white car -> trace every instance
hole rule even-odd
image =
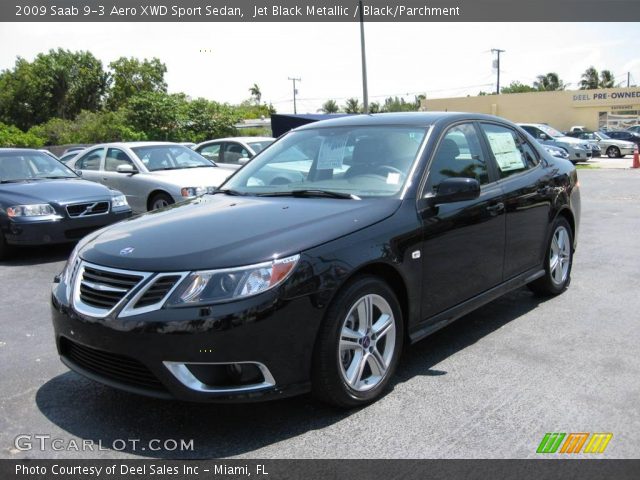
[[[546,144],[565,149],[569,155],[569,160],[573,163],[590,160],[593,154],[592,149],[589,143],[585,141],[570,137],[555,129],[545,124],[540,124],[518,123],[519,126],[541,143]]]
[[[157,209],[213,191],[233,172],[228,169],[223,169],[192,150],[180,144],[164,142],[126,142],[122,143],[99,144],[87,149],[71,161],[69,166],[81,174],[83,178],[101,183],[111,188],[119,190],[125,194],[129,204],[135,212],[143,212]]]
[[[206,141],[194,146],[193,150],[199,153],[206,158],[224,167],[236,170],[253,158],[258,153],[275,141],[274,137],[231,137]]]

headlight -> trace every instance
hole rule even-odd
[[[299,254],[289,257],[251,266],[218,270],[200,271],[193,272],[186,277],[167,301],[167,306],[177,306],[186,305],[190,306],[223,302],[256,295],[272,288],[283,282],[293,270],[299,259]]]
[[[209,187],[202,186],[198,187],[185,187],[181,189],[181,195],[184,197],[193,197],[213,193],[216,189],[216,187]]]
[[[111,204],[112,208],[124,207],[128,206],[128,202],[125,195],[121,194],[117,194],[119,195],[113,195],[111,199]]]
[[[27,217],[42,216],[55,215],[56,213],[52,206],[48,204],[35,204],[33,205],[20,205],[14,206],[7,208],[7,215],[12,218],[15,217]]]
[[[80,243],[75,246],[63,270],[60,275],[61,282],[68,286],[71,280],[71,274],[75,264],[78,261],[80,248],[82,247]]]

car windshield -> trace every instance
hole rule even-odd
[[[132,149],[149,171],[169,170],[190,168],[213,167],[213,163],[194,151],[182,145],[155,145],[149,146],[132,147]]]
[[[594,135],[598,136],[601,139],[612,139],[606,133],[602,132],[596,132]]]
[[[0,182],[9,182],[63,178],[77,178],[77,175],[70,169],[60,162],[45,154],[40,152],[21,151],[7,152],[0,152]]]
[[[563,134],[559,131],[547,125],[539,125],[538,127],[545,133],[550,136],[556,138],[566,136]]]
[[[343,127],[305,129],[288,134],[243,168],[220,188],[223,190],[252,195],[287,194],[327,194],[341,195],[347,198],[354,195],[358,197],[394,196],[400,192],[406,180],[426,132],[425,128],[386,126],[349,126]]]
[[[248,142],[248,145],[252,148],[255,153],[258,153],[268,146],[272,143],[273,143],[273,140],[264,140],[266,141],[262,141]]]

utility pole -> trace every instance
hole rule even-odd
[[[296,101],[297,90],[296,87],[296,82],[300,82],[301,78],[292,77],[288,77],[288,81],[289,80],[293,82],[293,98],[294,114],[297,114]]]
[[[630,72],[627,72],[627,88],[631,87],[630,86]]]
[[[368,91],[367,80],[366,57],[365,45],[364,22],[364,13],[363,2],[360,0],[359,3],[360,32],[361,36],[361,47],[362,69],[363,93],[363,111],[365,114],[369,114]]]
[[[495,66],[497,70],[497,72],[496,94],[500,94],[500,54],[505,52],[505,50],[497,49],[491,49],[491,52],[497,54],[497,59],[495,63]]]

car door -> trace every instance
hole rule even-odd
[[[506,228],[504,268],[503,279],[507,280],[541,264],[546,241],[553,191],[551,176],[542,168],[540,156],[535,149],[519,132],[507,125],[483,121],[480,125],[490,155],[495,165],[504,196]]]
[[[140,171],[139,167],[125,151],[119,148],[109,147],[106,152],[104,167],[102,171],[102,183],[125,194],[129,205],[136,211],[146,211],[146,196],[141,188],[139,188],[139,183],[136,177]],[[117,168],[121,165],[129,165],[133,168],[135,173],[118,173]]]
[[[481,193],[477,199],[418,208],[423,232],[422,256],[423,260],[423,279],[422,318],[427,319],[500,283],[502,279],[505,239],[504,199],[501,187],[495,180],[496,173],[488,158],[488,154],[481,141],[478,126],[470,121],[451,126],[441,137],[429,165],[421,197],[433,196],[442,180],[451,177],[464,177],[477,179],[481,185]]]
[[[101,147],[92,149],[80,156],[75,162],[74,169],[81,171],[83,179],[103,183],[101,172],[101,167],[104,155],[105,149],[106,148]]]

